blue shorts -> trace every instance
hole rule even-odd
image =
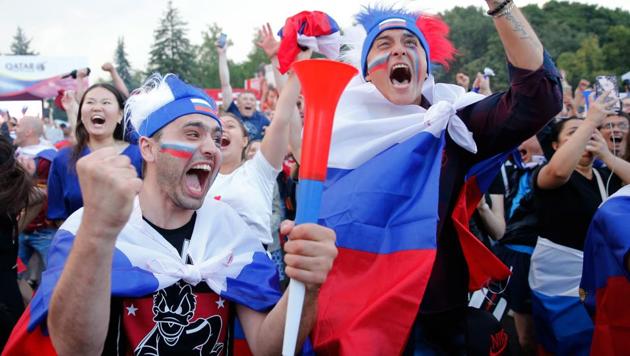
[[[57,230],[52,228],[44,228],[30,233],[22,232],[19,236],[19,243],[18,256],[26,266],[35,251],[41,256],[45,268],[47,260],[48,249]]]

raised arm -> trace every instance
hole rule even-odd
[[[268,23],[259,30],[259,39],[255,44],[263,50],[269,59],[271,63],[273,68],[274,78],[277,90],[281,92],[285,83],[287,79],[287,75],[282,75],[279,71],[279,64],[277,56],[278,51],[280,44],[275,38],[272,31],[271,27],[269,23]]]
[[[47,322],[52,342],[58,355],[94,355],[101,354],[105,343],[110,316],[111,270],[114,247],[116,238],[130,216],[134,198],[142,184],[128,158],[119,154],[115,148],[109,147],[95,151],[77,162],[77,170],[84,202],[83,216],[67,261],[51,298]],[[59,234],[69,233],[60,229]]]
[[[81,68],[83,69],[78,69],[76,72],[76,83],[75,98],[78,103],[81,99],[87,88],[87,84],[88,84],[86,79],[89,75],[90,73],[90,69],[88,68]]]
[[[537,176],[536,184],[542,189],[554,189],[566,183],[570,178],[574,170],[575,170],[582,155],[589,144],[592,146],[596,143],[591,141],[602,121],[610,111],[606,106],[604,100],[607,94],[604,94],[591,103],[587,116],[583,123],[576,129],[566,142],[558,148],[547,165],[543,166]]]
[[[227,111],[232,102],[233,95],[232,88],[230,84],[230,78],[229,69],[226,52],[227,44],[223,47],[217,45],[218,63],[220,83],[221,83],[222,94],[223,110]]]
[[[489,194],[492,205],[492,208],[485,202],[485,198],[482,198],[477,208],[482,221],[491,238],[494,240],[498,240],[502,238],[505,232],[506,224],[504,214],[504,196],[501,194]]]
[[[611,171],[621,179],[624,184],[630,184],[630,162],[616,156],[609,150],[606,142],[600,131],[596,130],[591,140],[586,146],[586,150],[592,153],[601,159]]]
[[[288,151],[289,141],[289,131],[290,121],[295,120],[296,108],[296,104],[300,90],[300,84],[296,75],[291,73],[279,97],[273,119],[270,125],[266,130],[261,145],[261,152],[272,166],[277,168],[281,166],[284,159]],[[308,50],[300,53],[297,60],[301,60],[309,58],[313,51]]]
[[[465,108],[458,113],[473,134],[478,147],[478,153],[470,162],[476,162],[513,148],[519,143],[532,136],[551,120],[562,108],[562,90],[559,73],[549,55],[544,52],[539,40],[517,7],[510,7],[511,3],[505,6],[509,11],[502,10],[493,18],[508,59],[508,72],[510,80],[510,87],[506,92],[496,93],[480,101]],[[488,0],[491,10],[504,1]]]
[[[285,245],[285,261],[287,265],[286,272],[287,276],[305,282],[306,290],[297,344],[299,349],[314,325],[317,312],[317,300],[320,287],[324,282],[337,254],[335,243],[335,234],[333,230],[315,224],[305,224],[294,227],[292,223],[284,222],[281,227],[281,233],[289,236],[289,240]],[[287,290],[273,309],[267,314],[260,313],[239,305],[237,311],[251,350],[254,355],[280,355],[281,351],[287,310],[288,294]]]
[[[505,6],[506,0],[486,0],[489,8],[489,12],[498,11],[493,17],[494,23],[505,50],[508,60],[515,66],[522,69],[533,70],[539,69],[543,62],[543,47],[536,34],[517,6],[515,6],[512,0]],[[498,9],[503,6],[501,10]]]
[[[76,130],[76,126],[78,117],[79,103],[76,99],[75,91],[69,90],[64,92],[61,102],[66,113],[68,119],[68,123],[71,129],[71,133],[70,137],[73,142],[77,141],[76,140],[75,135]]]
[[[111,63],[107,62],[107,63],[103,64],[101,68],[105,71],[109,72],[113,82],[114,87],[120,91],[125,97],[129,97],[129,91],[126,85],[120,76],[116,69]]]

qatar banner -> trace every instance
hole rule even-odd
[[[27,93],[42,98],[47,98],[55,96],[60,89],[74,89],[76,80],[69,74],[74,70],[87,67],[88,61],[86,57],[57,57],[35,56],[0,56],[0,97],[9,97]]]

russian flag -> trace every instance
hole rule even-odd
[[[407,27],[407,23],[405,19],[399,18],[392,18],[383,21],[379,24],[379,28],[380,30],[384,30],[390,28],[405,28]]]
[[[472,151],[477,149],[465,125],[455,114],[456,110],[483,98],[448,85],[434,85],[431,77],[422,93],[434,103],[428,111],[416,105],[401,106],[389,103],[371,83],[357,84],[345,90],[338,106],[334,123],[328,172],[323,195],[319,223],[336,230],[339,253],[320,293],[317,321],[312,336],[317,354],[401,354],[419,308],[435,259],[438,216],[437,210],[441,162],[446,130],[461,145]]]
[[[585,307],[579,297],[579,287],[582,271],[583,252],[569,247],[557,244],[547,239],[539,237],[531,259],[529,278],[529,282],[532,292],[532,312],[537,340],[546,352],[561,355],[588,355],[593,331],[593,325]]]
[[[630,186],[626,185],[600,206],[591,223],[584,247],[584,258],[581,287],[585,295],[585,304],[590,313],[594,316],[594,331],[591,349],[592,355],[618,355],[626,353],[630,350],[630,307],[628,303],[630,299],[630,274],[627,269],[630,250],[630,230],[626,222],[630,219]]]
[[[267,256],[257,238],[251,235],[247,226],[233,210],[223,202],[211,199],[205,202],[201,209],[197,210],[197,216],[187,255],[192,264],[184,264],[180,255],[142,217],[137,198],[130,219],[117,238],[112,267],[112,297],[140,297],[148,295],[182,280],[194,285],[203,281],[221,297],[258,311],[266,311],[272,308],[280,298],[278,278],[275,266]],[[55,355],[54,349],[47,334],[46,320],[50,299],[70,251],[81,220],[83,209],[78,209],[61,227],[54,239],[49,252],[48,269],[44,272],[40,287],[15,328],[6,345],[3,355]]]

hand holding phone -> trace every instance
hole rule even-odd
[[[615,101],[615,103],[610,110],[619,111],[621,107],[620,102],[619,95],[618,84],[616,76],[612,75],[608,75],[606,76],[597,76],[595,84],[595,91],[596,97],[601,96],[605,91],[610,91],[605,101],[607,102]]]
[[[217,46],[221,48],[225,48],[225,47],[227,43],[227,36],[225,33],[221,33],[217,41]]]

